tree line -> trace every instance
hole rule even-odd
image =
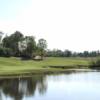
[[[37,55],[39,55],[41,58],[42,59],[45,54],[46,48],[47,48],[47,44],[46,40],[42,38],[38,40],[38,43],[36,43],[35,38],[34,36],[24,36],[21,32],[17,31],[15,32],[9,36],[5,36],[2,40],[0,46],[0,56],[4,56],[8,57],[12,56],[17,57],[29,58],[33,58]]]
[[[95,57],[100,56],[100,51],[92,51],[88,52],[90,51],[77,52],[73,52],[69,50],[64,50],[64,51],[56,49],[52,50],[47,50],[46,56],[51,57]]]
[[[43,38],[38,40],[38,41],[37,43],[34,36],[24,36],[21,32],[17,31],[12,34],[8,36],[6,35],[2,40],[1,38],[3,33],[1,31],[0,34],[0,56],[7,57],[13,56],[16,57],[21,57],[27,59],[32,59],[36,57],[36,56],[40,56],[40,59],[43,59],[44,56],[51,57],[95,57],[100,56],[100,51],[94,51],[88,52],[90,51],[78,52],[73,52],[69,50],[67,50],[67,49],[63,51],[58,49],[50,50],[47,49],[47,41],[44,39]]]

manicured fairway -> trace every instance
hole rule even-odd
[[[28,73],[32,73],[30,72],[34,73],[44,71],[44,72],[47,71],[47,72],[52,71],[56,71],[58,70],[59,72],[60,68],[58,67],[63,66],[66,68],[64,69],[61,68],[61,70],[64,70],[68,68],[66,67],[71,68],[79,68],[79,65],[81,69],[81,66],[84,66],[84,69],[86,66],[86,69],[89,63],[90,59],[91,58],[78,58],[80,57],[76,58],[66,58],[54,57],[50,57],[46,58],[42,61],[26,60],[21,60],[20,58],[16,58],[14,57],[8,58],[0,57],[0,72],[1,76],[3,74],[19,74],[23,73],[21,74]],[[57,66],[57,68],[53,68],[53,66]]]

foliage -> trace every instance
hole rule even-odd
[[[42,38],[43,39],[40,39],[38,40],[37,49],[41,57],[42,60],[43,58],[43,57],[45,54],[45,49],[47,48],[47,44],[46,40]]]
[[[0,56],[5,57],[10,57],[12,54],[12,52],[10,48],[6,48],[0,47]]]
[[[51,57],[96,57],[100,56],[100,52],[98,51],[94,51],[88,52],[90,51],[78,52],[73,52],[69,50],[64,50],[64,51],[57,49],[53,49],[55,50],[47,50],[46,55],[46,56]]]
[[[36,45],[35,38],[32,36],[26,36],[24,39],[24,40],[26,44],[25,43],[26,47],[26,48],[21,51],[21,56],[31,58],[35,55],[33,55],[36,51]]]
[[[20,56],[19,50],[18,47],[18,42],[23,38],[23,34],[18,31],[16,31],[16,32],[10,35],[11,36],[7,36],[3,39],[2,44],[3,42],[3,47],[8,48],[10,48],[12,50],[13,54],[13,56]]]
[[[46,40],[42,38],[38,40],[38,43],[36,43],[34,36],[24,36],[21,32],[17,31],[15,32],[9,36],[4,37],[2,41],[2,43],[0,43],[0,47],[2,47],[1,52],[5,51],[10,52],[8,53],[7,54],[7,55],[20,57],[33,58],[36,56],[41,56],[41,58],[42,60],[44,56],[51,57],[96,57],[100,56],[100,51],[94,51],[88,52],[90,51],[78,52],[73,52],[67,49],[63,51],[58,49],[51,50],[47,50],[47,42]],[[4,54],[5,53],[0,54],[5,56],[6,53]],[[5,48],[3,49],[7,48],[7,50],[6,51],[4,50],[2,49]]]
[[[15,32],[9,36],[4,37],[2,41],[2,48],[6,49],[4,48],[9,48],[9,50],[8,49],[7,49],[8,51],[10,55],[10,51],[9,51],[10,49],[12,51],[11,57],[12,56],[23,57],[28,58],[32,58],[36,56],[37,55],[41,55],[43,57],[45,53],[45,50],[47,46],[46,40],[44,39],[39,39],[39,41],[37,45],[35,39],[33,36],[24,36],[21,32],[17,31]],[[4,53],[2,53],[4,50],[1,49],[1,50],[2,55],[4,55]]]
[[[90,63],[90,68],[100,68],[100,58],[96,58],[98,59],[92,59]]]
[[[55,49],[51,51],[52,50],[49,50],[47,52],[47,56],[56,57],[71,57],[72,56],[72,52],[69,50],[62,51],[62,50]]]

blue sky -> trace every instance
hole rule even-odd
[[[31,0],[0,0],[0,19],[5,20],[11,20],[15,18],[16,18],[16,17],[22,10],[26,8],[31,4]]]
[[[56,48],[64,50],[64,49],[68,49],[74,51],[79,51],[90,50],[88,51],[96,50],[100,50],[100,4],[100,0],[0,0],[0,31],[4,32],[6,34],[10,34],[17,30],[21,31],[24,35],[32,35],[36,37],[36,39],[43,38],[44,38],[47,40],[48,44],[48,48],[52,49]]]

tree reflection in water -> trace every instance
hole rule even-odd
[[[37,89],[42,96],[46,91],[47,87],[46,78],[46,76],[42,75],[34,75],[34,76],[26,78],[20,78],[6,79],[0,79],[0,96],[0,100],[2,100],[2,96],[1,94],[4,94],[5,96],[9,96],[15,100],[22,100],[24,96],[34,96],[34,95]]]

